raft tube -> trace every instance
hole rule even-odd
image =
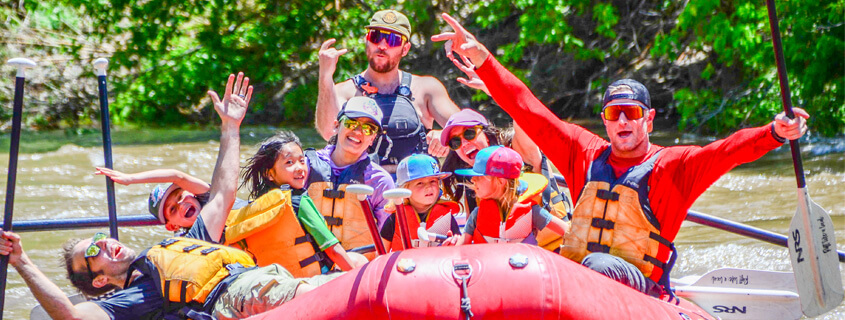
[[[563,257],[535,246],[520,244],[478,244],[465,246],[421,248],[382,255],[365,265],[331,281],[274,309],[248,319],[466,319],[461,307],[462,288],[456,277],[465,277],[471,267],[467,288],[470,310],[475,319],[713,319],[705,311],[683,299],[679,305],[650,297],[612,280]]]

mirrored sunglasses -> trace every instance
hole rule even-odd
[[[611,121],[615,121],[619,119],[620,114],[624,113],[628,120],[636,120],[642,118],[645,114],[646,109],[638,105],[612,105],[614,106],[609,106],[604,109],[603,112],[605,120]]]
[[[479,125],[480,126],[476,126],[469,128],[465,129],[461,134],[454,136],[448,140],[448,144],[451,150],[457,150],[462,146],[462,142],[461,137],[467,141],[471,141],[477,138],[479,131],[484,127]]]
[[[90,245],[86,248],[84,256],[88,272],[91,279],[94,279],[94,275],[91,269],[90,263],[87,258],[92,258],[97,256],[101,253],[101,248],[95,244],[104,239],[108,238],[107,234],[99,232],[92,237],[92,241]]]
[[[340,120],[341,124],[346,128],[353,131],[361,126],[362,132],[365,136],[375,135],[378,131],[378,127],[372,124],[366,123],[361,122],[353,119],[348,118],[344,116]]]
[[[390,47],[396,47],[402,45],[405,39],[406,38],[402,35],[391,31],[379,29],[372,28],[374,29],[369,29],[367,36],[367,40],[372,43],[378,45],[382,40],[386,40],[387,45]]]

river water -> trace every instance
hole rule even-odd
[[[67,144],[54,152],[20,155],[14,213],[17,220],[107,216],[106,191],[103,177],[93,175],[94,167],[103,165],[102,147],[80,147]],[[785,146],[752,163],[734,169],[715,183],[693,206],[694,210],[785,234],[797,205],[796,185],[789,148]],[[687,222],[676,239],[680,256],[672,274],[675,278],[690,275],[700,275],[717,268],[730,267],[777,271],[791,271],[787,249],[711,228]],[[816,140],[804,146],[804,166],[811,198],[828,211],[833,219],[839,250],[845,249],[845,141],[839,140]],[[210,142],[120,146],[113,147],[115,169],[133,172],[158,168],[175,168],[209,181],[216,159],[218,142]],[[60,245],[70,237],[88,237],[97,231],[109,232],[107,228],[68,231],[30,232],[22,234],[25,249],[32,260],[67,293],[73,293],[60,260]],[[37,303],[17,273],[10,269],[7,287],[4,317],[8,319],[25,319]],[[152,185],[115,186],[118,215],[148,214],[147,199]],[[138,251],[170,235],[162,226],[120,229],[120,240]],[[671,133],[656,133],[652,139],[662,145],[707,143],[710,139]],[[841,305],[818,319],[845,319],[845,306]],[[242,147],[242,160],[253,153],[257,146],[250,144]],[[1,154],[0,167],[8,167],[8,154]],[[317,141],[315,132],[307,141]],[[0,181],[7,180],[4,173]]]

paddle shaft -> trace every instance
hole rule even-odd
[[[113,162],[111,146],[110,123],[108,104],[108,96],[106,75],[99,75],[98,79],[100,110],[102,129],[104,156],[104,164],[106,168],[113,169]],[[110,177],[106,176],[107,200],[108,205],[109,223],[110,237],[118,241],[118,229],[114,183]]]
[[[778,23],[776,9],[773,0],[767,0],[768,15],[770,23],[773,44],[781,93],[782,103],[786,115],[791,119],[795,118],[792,108],[791,99],[791,95],[788,82],[787,72],[784,60],[781,38]],[[797,184],[797,188],[804,188],[806,185],[803,169],[803,165],[800,153],[800,146],[798,140],[790,140],[790,144]]]
[[[386,253],[384,245],[378,232],[378,227],[376,223],[374,214],[370,205],[367,200],[361,200],[360,203],[363,209],[364,209],[365,219],[367,222],[369,230],[373,239],[374,245],[379,256]]]
[[[410,233],[408,229],[408,223],[406,217],[405,209],[405,205],[401,202],[396,205],[397,207],[396,218],[395,220],[398,228],[399,228],[403,249],[408,249],[412,248]]]
[[[12,225],[16,178],[22,116],[22,108],[25,76],[16,76],[13,110],[12,127],[10,146],[9,165],[8,169],[3,227],[4,231],[12,231]],[[4,309],[7,272],[9,257],[7,254],[0,256],[0,286],[0,319],[2,319],[2,314]]]
[[[788,237],[783,235],[737,222],[694,211],[690,210],[685,220],[726,231],[766,242],[783,247],[788,247]],[[840,262],[845,262],[845,252],[841,251],[837,251]]]

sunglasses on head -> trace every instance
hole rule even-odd
[[[461,136],[462,138],[468,141],[471,141],[477,138],[479,131],[484,127],[479,125],[473,127],[467,128],[460,134],[453,137],[449,139],[448,144],[451,150],[456,150],[460,148],[462,144]]]
[[[603,112],[605,120],[611,121],[615,121],[619,119],[620,114],[624,113],[628,120],[636,120],[642,118],[645,114],[646,109],[641,106],[631,104],[633,105],[615,105],[604,108]]]
[[[390,31],[386,30],[378,29],[373,28],[368,30],[367,36],[367,40],[372,43],[378,45],[382,40],[386,40],[387,45],[390,47],[396,47],[402,45],[405,39],[403,35]]]
[[[362,129],[362,133],[366,136],[375,135],[378,131],[378,126],[368,123],[361,122],[344,116],[340,118],[340,123],[346,128],[353,131],[359,127]]]
[[[92,237],[92,241],[90,245],[86,248],[84,256],[88,272],[91,279],[94,279],[94,275],[92,271],[89,263],[88,258],[92,258],[97,256],[101,253],[101,249],[96,243],[104,239],[108,238],[107,234],[99,232]]]

